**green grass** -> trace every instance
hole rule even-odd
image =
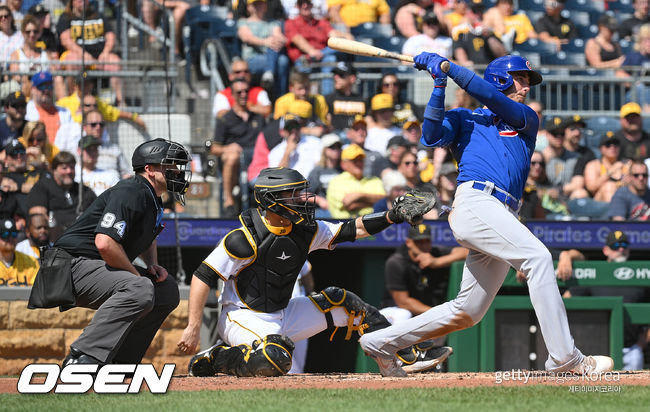
[[[244,411],[248,412],[261,411],[295,412],[300,411],[373,411],[425,411],[429,412],[450,411],[470,411],[474,412],[495,411],[590,411],[643,411],[650,402],[650,388],[638,386],[622,386],[619,393],[572,393],[567,386],[531,386],[520,387],[437,388],[416,388],[388,390],[356,390],[352,389],[334,390],[316,389],[276,390],[173,392],[163,395],[154,395],[147,393],[136,395],[99,395],[95,394],[75,395],[0,395],[0,410],[5,411],[90,411],[94,412],[113,411],[141,412],[154,410],[158,412],[169,411]]]

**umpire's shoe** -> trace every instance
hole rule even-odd
[[[76,364],[96,364],[100,366],[106,365],[105,363],[72,347],[70,347],[70,352],[68,356],[63,360],[62,369],[69,365]]]
[[[411,373],[424,372],[432,369],[443,363],[453,352],[452,348],[448,346],[443,346],[441,347],[434,347],[424,351],[418,351],[418,356],[415,362],[409,365],[404,365],[403,368],[406,372]],[[419,349],[418,345],[415,346]]]
[[[219,339],[215,345],[205,350],[199,352],[192,357],[188,365],[188,375],[196,377],[203,377],[214,376],[216,373],[214,369],[213,360],[214,359],[213,354],[216,349],[224,345],[224,342]]]

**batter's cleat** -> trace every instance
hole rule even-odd
[[[440,347],[436,347],[423,352],[418,352],[418,359],[412,364],[403,366],[403,370],[409,373],[415,373],[428,371],[443,363],[453,353],[453,349],[448,346],[444,346]]]
[[[583,375],[600,374],[611,371],[613,369],[614,363],[612,358],[607,356],[584,356],[583,361],[570,371],[576,374]]]
[[[379,368],[380,372],[383,377],[407,377],[408,375],[400,365],[400,361],[395,357],[389,359],[378,357],[373,357],[377,364]]]
[[[204,377],[213,376],[216,374],[213,367],[213,358],[212,353],[218,346],[222,346],[224,344],[220,339],[216,344],[211,347],[196,354],[190,359],[188,366],[188,375],[196,377]]]

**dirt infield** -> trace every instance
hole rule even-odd
[[[623,386],[628,385],[650,385],[650,371],[626,372],[613,372],[600,376],[554,376],[538,371],[507,371],[490,373],[439,373],[417,374],[404,378],[384,378],[377,374],[304,374],[270,378],[240,378],[224,375],[207,378],[199,378],[184,376],[175,376],[172,380],[169,390],[176,391],[220,390],[292,389],[310,388],[331,389],[372,389],[427,388],[470,387],[483,386],[520,386],[540,384],[545,385]],[[1,378],[0,383],[0,393],[17,393],[17,378]]]

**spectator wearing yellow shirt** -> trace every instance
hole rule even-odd
[[[507,49],[511,50],[512,40],[512,36],[514,36],[514,43],[520,44],[532,38],[536,39],[538,35],[528,17],[524,14],[514,14],[514,9],[513,0],[498,0],[495,6],[486,11],[483,18],[483,25],[487,27],[493,31],[495,35],[501,39]]]
[[[341,152],[341,165],[343,172],[333,178],[329,183],[326,196],[331,217],[337,219],[345,219],[372,213],[374,204],[386,196],[382,181],[379,177],[365,177],[363,173],[365,157],[364,149],[355,144],[350,144]]]
[[[144,121],[139,117],[137,113],[126,112],[119,109],[94,96],[94,90],[95,81],[86,77],[84,72],[84,75],[75,77],[74,90],[72,94],[57,100],[57,105],[67,108],[72,115],[73,120],[77,123],[81,124],[82,120],[82,113],[96,108],[102,115],[105,121],[114,122],[120,119],[131,121],[136,125],[144,129],[146,128]],[[92,96],[96,99],[96,107],[86,107],[85,97]],[[84,107],[82,107],[82,101],[81,96],[84,95]],[[83,94],[82,91],[82,78],[83,80]]]
[[[0,286],[31,286],[38,271],[39,265],[36,259],[22,253],[15,251],[16,247],[18,231],[15,224],[14,220],[9,218],[0,219],[0,260]]]
[[[310,103],[314,112],[309,120],[308,118],[308,125],[300,130],[304,134],[313,135],[319,137],[328,131],[327,122],[328,107],[324,96],[317,94],[309,94],[309,79],[308,74],[299,72],[292,72],[289,79],[289,92],[275,100],[274,119],[278,119],[291,112],[290,108],[295,101],[304,101]]]
[[[365,23],[369,22],[373,23],[390,24],[390,8],[385,0],[369,0],[365,1],[359,0],[327,0],[328,12],[330,18],[330,22],[338,29],[341,23],[349,28]]]

